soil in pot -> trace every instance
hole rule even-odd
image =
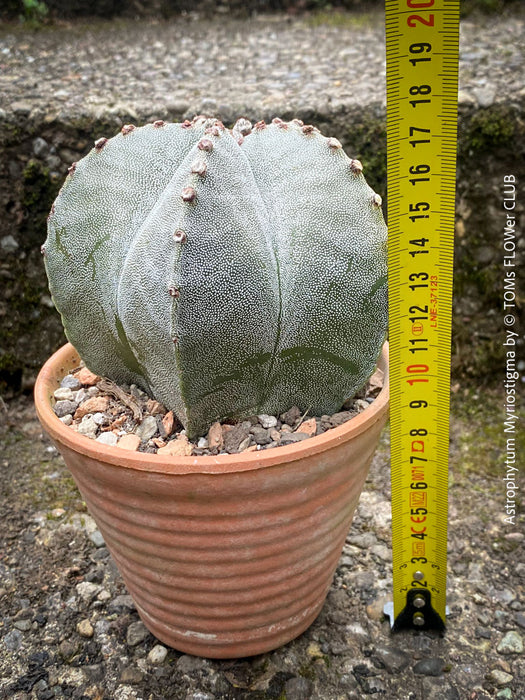
[[[339,411],[331,415],[312,416],[295,406],[278,416],[254,415],[242,421],[214,423],[206,434],[192,442],[188,440],[184,429],[172,412],[134,385],[119,386],[107,379],[94,374],[81,364],[64,377],[54,395],[54,412],[64,424],[79,433],[104,444],[142,452],[176,456],[231,454],[264,450],[295,443],[321,434],[346,422],[368,408],[383,387],[383,371],[378,369],[359,393],[343,405]]]

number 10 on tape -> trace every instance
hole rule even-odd
[[[446,604],[449,401],[450,387],[450,356],[456,151],[459,0],[386,0],[388,201],[389,255],[389,311],[391,426],[393,579],[393,610],[388,610],[394,630],[405,627],[444,629]]]

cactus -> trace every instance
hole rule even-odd
[[[230,132],[216,119],[197,117],[181,124],[158,122],[138,128],[128,124],[112,139],[99,139],[88,155],[73,165],[50,213],[44,252],[50,290],[69,339],[91,370],[121,383],[135,383],[176,413],[191,438],[204,433],[213,421],[262,413],[277,414],[293,405],[317,415],[334,412],[363,385],[372,373],[385,336],[387,317],[386,266],[386,229],[381,210],[381,198],[366,184],[359,161],[349,159],[336,139],[323,137],[318,130],[297,120],[251,123],[241,118]]]

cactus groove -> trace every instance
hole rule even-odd
[[[93,150],[71,169],[49,216],[44,258],[52,295],[69,339],[91,370],[119,382],[139,385],[177,414],[191,438],[204,433],[212,422],[228,417],[240,418],[256,413],[277,414],[295,404],[313,414],[333,413],[364,384],[372,372],[385,336],[387,323],[386,230],[379,197],[366,183],[360,162],[348,158],[337,139],[324,137],[318,130],[297,120],[255,124],[241,118],[231,131],[214,119],[198,117],[178,125],[158,121],[143,127],[124,126],[116,137],[98,140]]]

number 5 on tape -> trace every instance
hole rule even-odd
[[[390,343],[393,581],[393,605],[387,610],[394,630],[406,627],[445,629],[446,608],[449,395],[450,391],[450,345],[452,296],[459,18],[459,0],[386,0],[387,111]]]

